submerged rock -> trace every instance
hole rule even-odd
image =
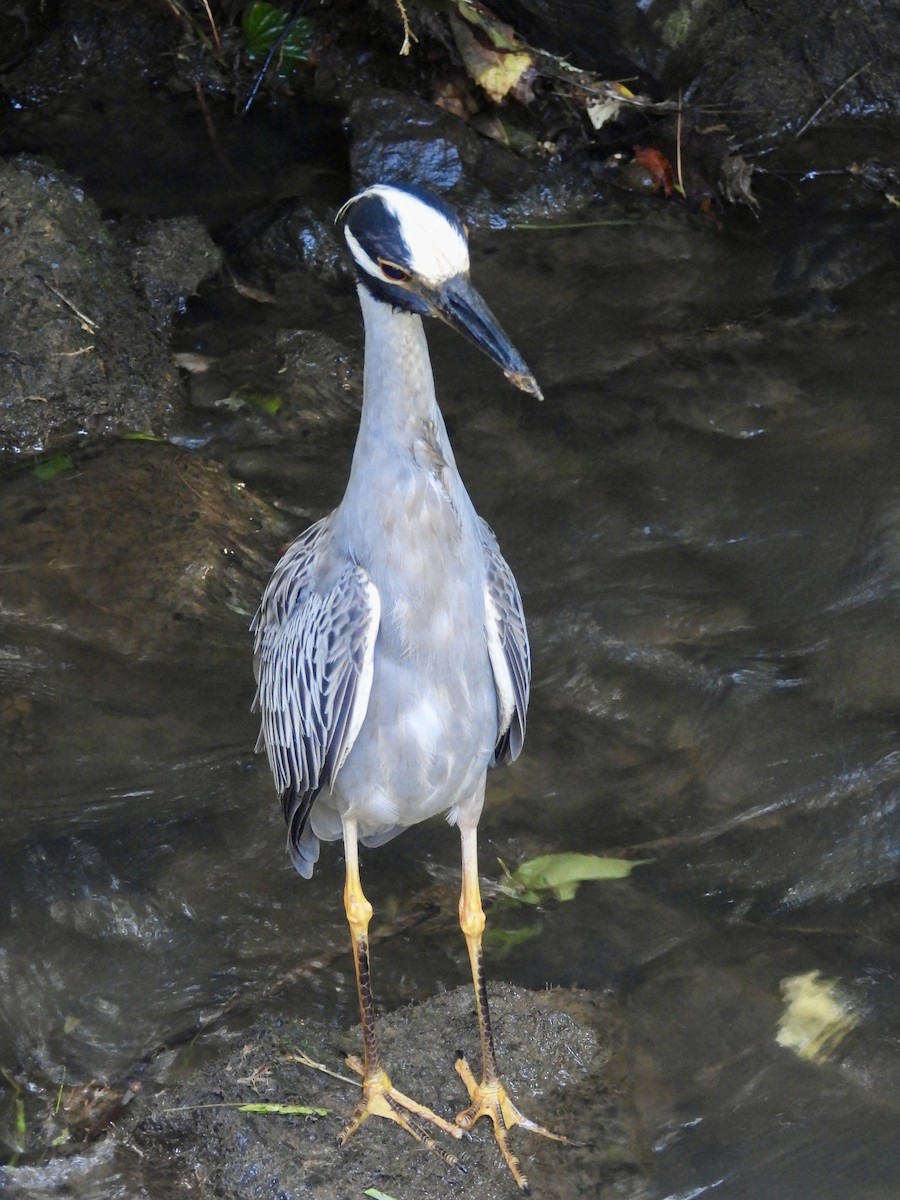
[[[9,481],[0,492],[0,521],[5,531],[6,558],[19,569],[4,572],[0,586],[0,604],[8,619],[22,625],[63,630],[80,641],[105,645],[125,654],[151,658],[215,633],[243,636],[282,532],[266,506],[252,498],[219,466],[172,447],[138,442],[75,465],[47,480],[30,473]]]

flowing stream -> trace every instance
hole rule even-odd
[[[491,780],[481,839],[482,875],[555,850],[645,859],[627,880],[584,883],[572,899],[526,910],[492,907],[488,975],[535,988],[575,983],[616,997],[629,1029],[632,1097],[645,1132],[653,1198],[894,1200],[900,1188],[900,977],[896,942],[900,699],[900,458],[897,433],[900,274],[890,266],[832,294],[795,264],[815,237],[789,220],[735,221],[725,232],[657,205],[608,219],[601,207],[582,226],[482,233],[474,238],[473,278],[543,384],[544,405],[515,393],[485,359],[442,328],[429,329],[439,393],[464,480],[518,576],[530,624],[535,682],[524,756]],[[9,1168],[0,1167],[0,1195],[166,1196],[166,1177],[115,1170],[101,1141],[88,1156],[42,1164],[16,1152],[18,1100],[9,1078],[51,1090],[63,1080],[123,1080],[143,1057],[247,989],[262,990],[299,961],[332,956],[302,991],[261,1000],[256,1016],[299,1004],[337,1029],[357,1018],[342,908],[340,847],[327,847],[311,883],[295,877],[284,852],[282,822],[264,758],[255,758],[250,641],[240,623],[150,661],[0,612],[3,762],[0,827],[0,1127]],[[296,532],[340,497],[353,442],[352,412],[303,441],[265,445],[213,439],[204,449],[255,495],[279,502]],[[457,887],[458,835],[437,820],[363,856],[364,880],[379,919],[390,919],[432,886]],[[389,938],[375,953],[377,992],[384,1009],[466,981],[463,941],[450,922],[441,930]],[[253,321],[313,324],[314,316],[230,309],[208,288],[178,334],[184,343],[253,341]],[[352,290],[330,287],[320,330],[359,353],[359,316]],[[816,215],[816,233],[850,237],[838,208]],[[29,575],[26,550],[2,570]]]

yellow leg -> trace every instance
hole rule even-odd
[[[352,1057],[347,1063],[362,1076],[362,1096],[354,1112],[339,1137],[342,1145],[369,1116],[380,1116],[394,1121],[449,1165],[465,1171],[465,1167],[436,1143],[422,1123],[426,1122],[457,1138],[464,1136],[463,1129],[439,1116],[394,1088],[382,1064],[379,1045],[375,1028],[375,1010],[370,981],[368,927],[373,910],[362,890],[359,873],[356,821],[345,820],[343,828],[346,866],[344,897],[345,911],[350,928],[363,1033],[363,1061]]]
[[[481,902],[477,860],[477,827],[462,830],[462,883],[459,908],[460,925],[466,940],[474,984],[482,1060],[482,1079],[478,1082],[465,1058],[459,1057],[455,1068],[466,1086],[471,1104],[455,1118],[464,1130],[470,1130],[482,1116],[490,1117],[500,1151],[518,1187],[526,1193],[530,1188],[518,1159],[509,1146],[507,1131],[518,1125],[529,1131],[563,1142],[567,1139],[550,1131],[525,1117],[512,1102],[500,1077],[497,1067],[483,966],[482,938],[485,925],[485,917]]]

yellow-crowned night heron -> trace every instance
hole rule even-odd
[[[540,398],[538,384],[470,283],[466,228],[440,199],[412,188],[376,185],[352,198],[338,213],[356,270],[365,328],[365,372],[362,416],[347,488],[340,506],[294,541],[276,567],[253,625],[261,735],[289,825],[288,848],[298,873],[309,879],[319,854],[319,839],[344,841],[346,863],[345,908],[351,932],[364,1040],[362,1098],[341,1136],[345,1141],[370,1114],[388,1117],[452,1162],[423,1129],[423,1120],[458,1138],[482,1116],[490,1116],[501,1151],[520,1187],[528,1186],[505,1135],[515,1124],[554,1137],[515,1108],[500,1079],[495,1058],[482,961],[483,914],[477,868],[477,832],[488,767],[519,755],[525,731],[530,682],[530,652],[518,587],[490,529],[478,516],[459,476],[435,392],[421,316],[438,316],[482,347],[514,385]],[[440,813],[459,826],[462,844],[462,883],[459,912],[473,973],[482,1055],[482,1079],[477,1082],[464,1059],[456,1064],[472,1101],[452,1124],[395,1090],[381,1061],[370,982],[368,932],[372,909],[360,885],[357,843],[380,845],[410,825]]]

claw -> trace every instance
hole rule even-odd
[[[533,1133],[564,1143],[571,1144],[569,1139],[553,1132],[524,1116],[511,1100],[504,1085],[498,1077],[477,1082],[465,1058],[460,1054],[455,1063],[455,1068],[466,1087],[471,1101],[470,1105],[456,1116],[456,1124],[465,1130],[471,1130],[480,1118],[487,1116],[491,1120],[499,1150],[519,1189],[526,1194],[531,1191],[519,1160],[510,1147],[507,1135],[512,1128],[519,1126]]]
[[[339,1136],[339,1142],[342,1146],[371,1115],[392,1120],[450,1167],[466,1173],[467,1167],[437,1143],[428,1131],[428,1123],[458,1140],[466,1135],[463,1128],[444,1119],[425,1106],[418,1103],[395,1088],[386,1072],[381,1067],[366,1078],[363,1065],[354,1055],[346,1060],[349,1067],[363,1077],[362,1096],[353,1113]]]

